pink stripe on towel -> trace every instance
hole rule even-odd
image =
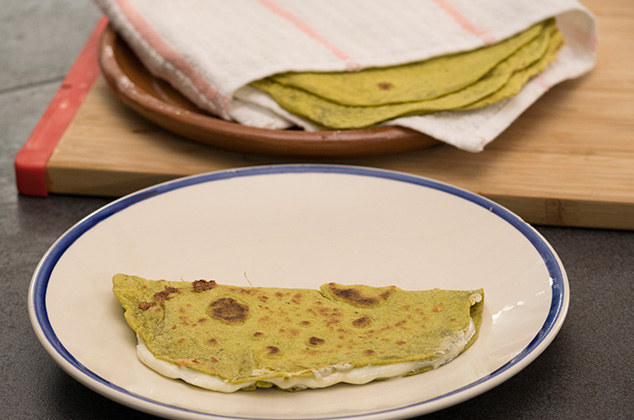
[[[546,91],[552,88],[552,84],[543,74],[539,74],[536,78],[537,81],[540,86]]]
[[[461,26],[466,30],[472,34],[480,38],[488,45],[496,43],[498,41],[490,33],[483,29],[477,26],[463,15],[460,11],[450,4],[445,0],[434,0],[434,2],[448,14]]]
[[[360,64],[347,54],[332,44],[306,23],[292,13],[282,7],[272,0],[257,0],[260,4],[287,21],[291,23],[301,31],[321,44],[328,49],[338,58],[347,63],[348,70],[357,70],[361,68]]]
[[[129,22],[156,53],[160,55],[166,62],[170,64],[190,80],[199,93],[216,105],[221,110],[225,112],[231,99],[219,94],[219,91],[212,86],[175,50],[164,41],[154,30],[148,23],[134,8],[128,0],[116,0],[120,10],[126,17]]]

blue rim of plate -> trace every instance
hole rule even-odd
[[[49,321],[46,305],[46,296],[48,284],[52,271],[63,254],[76,240],[95,226],[111,216],[147,199],[185,187],[233,178],[291,173],[319,173],[356,175],[379,178],[414,184],[456,196],[486,209],[512,226],[528,240],[541,257],[549,274],[552,292],[552,299],[548,315],[540,330],[526,347],[501,367],[482,378],[467,385],[431,399],[381,411],[341,416],[321,417],[316,420],[335,420],[380,417],[407,409],[422,408],[430,404],[467,391],[487,382],[497,379],[537,350],[551,334],[565,312],[566,277],[557,257],[552,249],[541,235],[518,216],[495,202],[460,188],[424,177],[386,170],[354,166],[309,164],[260,166],[241,169],[221,171],[181,178],[144,189],[121,198],[99,209],[73,226],[54,243],[40,262],[33,276],[29,293],[29,303],[32,307],[31,321],[35,329],[39,328],[43,336],[37,335],[47,351],[64,359],[68,366],[62,366],[67,372],[92,389],[103,394],[102,390],[92,385],[91,380],[117,393],[160,408],[172,410],[186,414],[218,419],[255,420],[260,418],[222,415],[197,411],[162,403],[130,392],[87,369],[67,350],[56,335]],[[126,401],[117,401],[126,405]]]

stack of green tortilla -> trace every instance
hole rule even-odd
[[[470,110],[494,103],[518,93],[528,80],[542,71],[555,59],[564,42],[554,20],[550,19],[535,25],[527,30],[496,44],[476,50],[393,67],[365,69],[357,72],[343,72],[321,73],[313,72],[280,74],[254,82],[250,85],[271,95],[279,105],[288,111],[329,129],[350,129],[368,127],[402,116],[421,115],[447,110]]]

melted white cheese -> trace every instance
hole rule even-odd
[[[324,388],[340,382],[355,384],[364,384],[379,378],[383,379],[403,376],[411,372],[429,367],[436,368],[451,361],[459,355],[476,332],[474,321],[470,320],[469,326],[463,331],[445,340],[443,347],[435,351],[436,358],[430,360],[398,363],[383,365],[369,365],[355,368],[349,364],[340,364],[312,370],[314,376],[310,377],[295,376],[291,373],[284,377],[270,378],[265,380],[283,389],[294,388]],[[234,384],[227,380],[220,377],[196,371],[185,366],[181,366],[158,359],[149,351],[142,340],[138,337],[137,354],[139,359],[150,368],[169,378],[181,379],[193,385],[211,390],[230,393],[253,385],[253,382]],[[258,368],[251,373],[255,376],[271,372]],[[297,375],[306,371],[294,373]]]

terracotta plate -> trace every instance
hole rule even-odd
[[[164,81],[151,75],[123,40],[108,26],[104,31],[99,46],[99,63],[108,85],[122,101],[146,118],[168,130],[190,139],[229,150],[274,155],[301,156],[363,156],[387,154],[428,147],[438,143],[435,139],[406,128],[391,127],[351,130],[308,132],[301,130],[274,130],[254,128],[216,118],[200,109]]]

